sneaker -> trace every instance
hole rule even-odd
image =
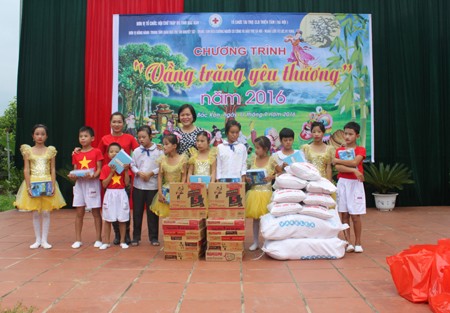
[[[354,248],[354,252],[357,253],[362,253],[364,251],[361,245],[356,245]]]
[[[110,246],[110,244],[104,243],[99,247],[100,250],[104,250],[109,248]]]
[[[31,249],[36,249],[40,247],[41,245],[41,243],[37,241],[28,247]]]
[[[138,246],[139,245],[139,241],[137,240],[132,240],[131,242],[131,246]]]
[[[259,247],[258,243],[253,243],[249,248],[250,251],[254,251],[258,249],[259,249]]]
[[[82,242],[81,241],[77,241],[73,243],[71,247],[74,249],[77,249],[81,247],[82,246]]]
[[[121,248],[124,249],[128,249],[129,247],[129,245],[125,243],[120,243]]]
[[[160,242],[158,240],[154,239],[152,240],[151,241],[151,245],[154,246],[160,246]]]
[[[41,245],[44,249],[51,249],[52,247],[52,245],[47,242],[42,242]]]
[[[349,253],[353,252],[355,251],[355,247],[353,245],[349,244],[348,246],[347,244],[346,252]]]
[[[94,246],[96,248],[98,248],[102,246],[102,242],[100,241],[95,241]]]

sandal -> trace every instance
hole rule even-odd
[[[355,247],[353,245],[349,244],[348,246],[347,244],[346,252],[349,253],[353,252],[355,251]]]

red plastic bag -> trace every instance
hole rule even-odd
[[[435,259],[432,267],[430,280],[429,301],[429,305],[432,311],[436,313],[445,313],[450,312],[450,239],[442,239],[438,241],[438,247],[435,254]]]
[[[430,281],[431,271],[437,247],[437,245],[416,245],[393,256],[387,257],[386,260],[390,268],[391,275],[399,295],[414,303],[427,302],[430,286]]]

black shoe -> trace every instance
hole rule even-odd
[[[126,232],[125,237],[125,243],[129,245],[131,244],[131,242],[130,233],[128,232]]]
[[[139,246],[139,241],[137,240],[132,240],[131,242],[131,246]]]
[[[120,241],[120,233],[116,232],[118,233],[115,233],[115,237],[113,243],[115,245],[119,245]]]

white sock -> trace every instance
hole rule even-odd
[[[259,246],[259,241],[260,223],[260,219],[253,219],[253,232],[254,244],[255,246]]]
[[[41,241],[41,227],[40,218],[40,214],[38,211],[34,211],[33,214],[33,224],[34,228],[35,236],[36,239],[35,244],[39,244],[38,246],[40,245]]]
[[[48,236],[50,224],[50,212],[46,211],[41,212],[43,220],[42,225],[42,243],[48,243]]]

